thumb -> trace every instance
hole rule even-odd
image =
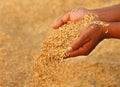
[[[55,23],[52,27],[55,29],[56,29],[67,23],[69,20],[70,16],[69,12],[65,14],[56,22]]]
[[[72,42],[70,46],[69,45],[67,49],[70,53],[71,52],[78,49],[78,48],[82,47],[85,43],[89,41],[89,39],[86,39],[82,36],[80,37],[73,42]]]

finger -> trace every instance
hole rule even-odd
[[[68,12],[58,20],[52,27],[55,29],[59,28],[61,25],[62,27],[62,25],[67,23],[68,20],[69,22],[70,16],[69,12]]]
[[[81,36],[72,43],[67,49],[70,53],[71,52],[81,47],[82,45],[83,47],[83,44],[87,43],[90,39],[85,37],[88,37],[84,35],[85,36]]]
[[[94,49],[92,41],[87,42],[83,47],[81,47],[78,49],[70,53],[70,57],[73,57],[81,55],[87,55],[92,51],[93,47]]]
[[[75,40],[67,49],[70,53],[71,52],[83,46],[83,44],[84,44],[90,41],[90,39],[87,33],[84,33],[89,31],[90,30],[88,29],[92,27],[90,26],[90,25],[83,28],[81,33],[79,37],[77,37],[79,38]]]

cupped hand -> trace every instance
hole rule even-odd
[[[71,44],[67,49],[70,53],[70,57],[78,56],[83,55],[88,55],[97,45],[99,43],[105,38],[105,30],[102,26],[94,24],[87,26],[80,34],[78,38],[79,39],[77,39],[71,43]],[[81,9],[73,10],[69,11],[65,13],[62,17],[57,20],[53,26],[54,29],[56,29],[67,23],[71,22],[75,22],[84,18],[84,16],[88,14],[89,12],[90,14],[90,10],[89,10],[85,8],[79,8]]]
[[[105,37],[105,31],[106,30],[102,29],[102,26],[94,24],[93,24],[91,25],[90,25],[84,29],[83,30],[80,34],[78,38],[79,39],[77,39],[71,43],[71,45],[67,48],[70,53],[70,57],[72,57],[82,55],[87,55],[95,48],[97,44],[101,42]]]
[[[71,10],[65,13],[62,17],[58,19],[52,27],[55,29],[56,29],[67,23],[72,22],[70,21],[74,22],[72,21],[77,21],[83,19],[85,15],[89,13],[89,12],[90,11],[85,8],[79,8],[81,9]]]

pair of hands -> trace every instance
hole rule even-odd
[[[70,57],[82,55],[88,55],[97,45],[99,43],[105,38],[105,34],[104,31],[105,33],[104,29],[101,28],[101,26],[93,24],[91,25],[90,25],[84,29],[83,30],[80,34],[80,35],[77,40],[73,41],[67,49],[70,53]],[[84,16],[90,12],[90,11],[84,8],[81,8],[75,11],[69,11],[67,12],[57,21],[56,22],[53,26],[54,29],[56,29],[65,24],[70,22],[71,21],[75,21],[73,22],[83,19]]]

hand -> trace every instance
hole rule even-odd
[[[79,39],[76,39],[68,48],[69,53],[70,51],[70,57],[72,57],[82,55],[87,55],[95,48],[97,44],[101,42],[105,37],[105,30],[107,29],[105,29],[101,26],[93,24],[91,25],[90,25],[84,29],[83,30],[80,34],[81,35],[77,38]]]
[[[56,22],[53,26],[54,29],[56,29],[63,25],[72,21],[73,23],[73,21],[77,21],[83,19],[84,16],[89,13],[89,12],[90,11],[85,8],[82,8],[78,9],[74,11],[72,11],[72,10],[67,12],[57,21]]]

